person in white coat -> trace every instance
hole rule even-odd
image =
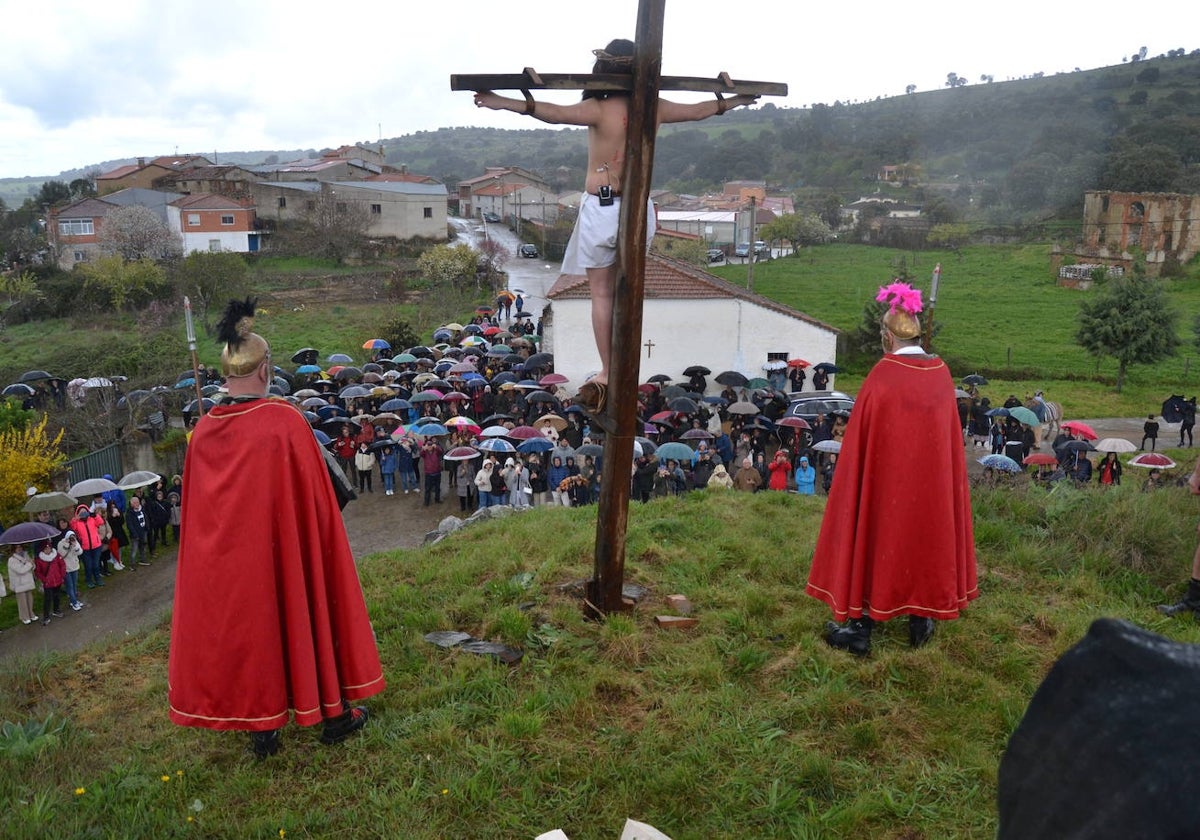
[[[34,564],[32,558],[27,554],[25,545],[17,545],[8,561],[9,587],[17,599],[19,617],[23,624],[29,625],[40,617],[34,613],[34,600],[33,595],[35,587]]]

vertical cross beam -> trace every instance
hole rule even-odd
[[[665,0],[639,0],[633,71],[633,87],[629,105],[620,226],[620,267],[614,291],[608,410],[616,425],[616,433],[607,436],[602,472],[594,556],[594,577],[589,586],[589,605],[601,615],[625,609],[622,594],[634,441],[637,431],[637,394],[643,314],[647,211],[655,147]]]

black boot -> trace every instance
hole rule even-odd
[[[1183,599],[1175,604],[1159,604],[1156,610],[1165,615],[1171,616],[1190,611],[1197,614],[1197,620],[1200,620],[1200,581],[1194,578],[1189,581],[1188,589]]]
[[[915,649],[921,647],[929,641],[934,634],[936,624],[933,619],[927,617],[909,616],[909,634],[910,646]]]
[[[830,646],[848,651],[852,654],[858,656],[864,656],[870,653],[870,640],[874,622],[871,618],[865,616],[857,619],[852,618],[843,626],[830,621],[826,623],[825,640]]]
[[[344,740],[350,735],[362,728],[369,718],[369,712],[366,706],[360,706],[349,709],[341,715],[335,718],[326,719],[323,733],[320,739],[322,744],[335,744]]]
[[[280,746],[280,729],[251,732],[251,748],[256,758],[263,759],[277,753]]]

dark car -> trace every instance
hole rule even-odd
[[[725,254],[723,250],[719,249],[709,249],[707,252],[707,261],[711,263],[722,262],[725,258]]]
[[[539,253],[535,245],[526,243],[521,245],[518,251],[519,255],[524,258],[539,258]]]
[[[482,214],[483,221],[491,223],[501,223],[501,217],[497,214],[493,212],[486,212]]]
[[[854,403],[854,398],[840,391],[814,391],[810,392],[802,392],[789,395],[789,404],[784,416],[799,417],[811,423],[821,414],[826,415],[836,412],[844,412],[848,413],[852,410]]]

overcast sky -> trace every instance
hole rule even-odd
[[[552,73],[587,72],[593,59],[590,50],[635,33],[638,0],[465,0],[335,4],[231,0],[60,0],[56,2],[0,1],[6,37],[0,59],[0,177],[52,175],[109,160],[175,154],[332,147],[451,126],[534,127],[531,119],[474,109],[470,93],[449,90],[451,73],[518,73],[525,66]],[[900,95],[910,83],[922,91],[942,88],[950,71],[976,84],[984,73],[997,80],[1119,64],[1145,45],[1150,58],[1180,47],[1192,51],[1200,41],[1200,4],[1192,0],[1158,0],[1149,16],[1136,5],[1106,0],[1082,4],[1045,0],[982,4],[927,0],[808,3],[795,0],[670,0],[666,3],[663,74],[713,76],[725,70],[735,79],[786,82],[791,95],[774,103],[790,107]]]

